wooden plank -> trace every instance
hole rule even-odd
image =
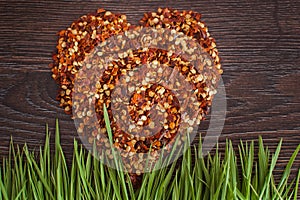
[[[287,162],[287,158],[300,142],[300,89],[299,85],[300,71],[300,1],[277,1],[215,0],[210,2],[196,1],[137,1],[39,1],[6,1],[0,0],[0,75],[1,79],[0,86],[0,157],[7,155],[8,145],[11,134],[17,144],[27,143],[33,148],[43,143],[45,124],[48,123],[53,134],[55,118],[60,120],[63,144],[69,159],[72,151],[73,137],[77,135],[73,121],[58,107],[58,103],[55,99],[57,86],[52,79],[48,65],[51,61],[51,55],[55,50],[58,31],[67,27],[80,16],[87,13],[94,12],[96,8],[102,7],[113,12],[120,12],[126,14],[130,23],[137,24],[144,12],[153,11],[158,7],[171,6],[178,9],[190,9],[203,13],[203,20],[208,24],[211,34],[216,38],[224,70],[223,79],[226,87],[228,108],[226,120],[220,141],[220,145],[224,144],[226,138],[232,138],[236,145],[240,139],[257,139],[258,135],[263,135],[271,149],[275,147],[277,141],[282,137],[284,142],[278,166],[278,173]],[[293,169],[293,175],[300,166],[299,156]],[[207,127],[208,121],[201,126]]]

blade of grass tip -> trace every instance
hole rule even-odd
[[[191,148],[189,147],[190,141],[189,133],[187,133],[187,135],[184,146],[184,156],[186,161],[185,163],[188,170],[189,171],[190,171],[191,163]]]
[[[21,176],[22,171],[20,169],[19,171],[18,157],[17,159],[18,153],[18,151],[16,154],[15,148],[12,148],[12,157],[14,165],[14,168],[12,170],[12,184],[11,199],[16,198],[17,195],[23,186],[23,184],[21,182],[22,177]]]
[[[60,164],[57,166],[58,174],[57,172],[58,179],[61,183],[59,189],[60,187],[60,196],[65,199],[68,197],[69,183],[70,178],[66,160],[60,143],[60,139],[59,139],[57,140],[56,141],[56,148],[59,160],[58,163]],[[60,138],[60,133],[58,125],[58,120],[56,121],[57,125],[56,136],[54,136]]]
[[[192,145],[191,148],[193,153],[193,157],[192,158],[194,162],[193,165],[194,163],[192,170],[192,178],[195,179],[196,173],[196,165],[197,161],[196,163],[198,156],[198,154],[196,145]]]
[[[190,198],[195,199],[195,192],[196,194],[195,190],[192,176],[192,169],[191,171],[192,165],[192,160],[191,147],[188,147],[186,155],[187,159],[185,160],[187,160],[186,165],[188,177],[188,181],[187,182],[188,184],[187,189],[190,191],[189,196]],[[186,144],[190,144],[190,139],[188,136],[188,143]]]
[[[154,187],[152,187],[156,190],[159,190],[159,186],[160,186],[162,182],[165,178],[168,168],[168,167],[163,164],[168,164],[165,162],[164,155],[166,154],[164,154],[166,150],[165,148],[162,148],[162,150],[159,156],[158,160],[155,164],[155,170],[157,170],[158,174],[156,177],[156,179],[154,181]]]
[[[291,171],[292,166],[298,154],[300,149],[300,145],[298,145],[298,146],[291,156],[289,161],[288,164],[287,164],[281,179],[279,184],[277,188],[278,188],[280,192],[284,189],[284,187],[288,181],[289,176]]]
[[[119,170],[119,165],[117,160],[117,156],[116,156],[114,147],[113,142],[113,137],[110,125],[110,122],[107,110],[105,103],[103,103],[103,115],[105,123],[106,130],[107,132],[108,138],[112,152],[114,160],[115,168],[116,168],[118,172]]]
[[[194,157],[194,164],[193,168],[192,177],[194,183],[194,187],[197,189],[195,190],[196,192],[195,196],[197,196],[199,192],[199,185],[200,181],[197,181],[198,175],[198,165],[199,167],[197,160],[198,156],[197,154],[197,150],[195,145],[193,145]]]
[[[55,138],[55,159],[53,160],[58,161],[59,159],[59,150],[60,142],[60,138],[59,133],[60,135],[59,130],[59,124],[58,119],[56,119],[56,123]],[[57,168],[57,163],[56,166]]]
[[[120,159],[116,159],[118,158],[117,153],[114,148],[113,142],[113,138],[112,131],[110,126],[110,122],[109,117],[105,103],[103,103],[103,107],[104,117],[107,133],[108,135],[111,148],[114,161],[116,170],[117,170],[118,176],[120,180],[124,197],[125,199],[129,199],[128,196],[128,194],[126,184],[122,167],[122,162]]]
[[[254,143],[255,142],[251,141],[250,146],[247,141],[244,145],[241,141],[241,150],[240,155],[241,159],[242,171],[242,192],[245,196],[247,200],[248,199],[250,198],[251,186],[251,178],[253,166],[254,152]]]
[[[21,152],[21,151],[18,145],[17,146],[17,153],[16,158],[17,162],[15,163],[19,163],[15,166],[18,166],[18,170],[16,170],[20,172],[20,175],[21,185],[25,185],[26,187],[28,180],[27,182],[26,176],[27,166],[28,166],[26,162],[24,162],[24,152]],[[24,190],[22,193],[22,199],[26,199],[27,197],[27,190]]]
[[[215,162],[218,157],[218,147],[217,145],[215,155],[211,156],[208,156],[208,161],[210,166],[209,170],[210,174],[210,178],[207,180],[209,187],[209,196],[212,197],[215,193],[216,188],[215,183],[216,182],[215,179],[216,179],[215,177],[217,176],[216,171],[216,166]]]
[[[62,162],[60,152],[60,141],[59,128],[59,124],[58,119],[56,119],[56,123],[55,138],[55,149],[54,166],[54,173],[55,183],[56,199],[62,199],[63,195],[62,194],[63,189],[62,182]]]
[[[165,170],[165,166],[164,164],[166,163],[164,158],[164,155],[166,150],[167,149],[163,148],[162,147],[161,152],[159,156],[154,162],[154,168],[153,170],[158,172],[158,176],[161,176],[161,172],[162,174]]]
[[[184,141],[184,151],[183,157],[181,163],[181,175],[179,181],[181,183],[179,187],[181,188],[181,192],[183,195],[183,199],[188,199],[189,193],[189,183],[190,175],[188,169],[188,167],[186,163],[188,163],[188,158],[187,158],[189,154],[188,153],[187,145],[186,142],[186,138]],[[186,180],[187,179],[189,180]]]
[[[231,155],[232,159],[231,160],[231,164],[232,180],[232,187],[233,189],[234,199],[237,199],[237,196],[236,191],[239,186],[240,186],[239,177],[237,166],[237,157],[231,141],[230,140]]]
[[[55,145],[54,162],[54,172],[53,177],[54,175],[55,189],[56,199],[62,199],[61,190],[62,190],[61,187],[61,160],[59,154],[60,137],[59,134],[59,126],[58,119],[56,119],[55,140]]]
[[[11,139],[9,151],[8,160],[6,160],[5,167],[5,173],[3,179],[4,177],[4,185],[6,189],[8,197],[11,198],[12,196],[12,184],[13,186],[12,181],[12,153],[14,149],[12,137],[11,135]]]
[[[215,191],[213,197],[213,199],[220,199],[220,194],[222,191],[222,187],[226,187],[226,185],[224,185],[224,181],[227,169],[226,169],[228,165],[228,161],[226,157],[225,156],[222,162],[221,159],[221,154],[218,153],[217,155],[219,155],[215,160],[214,158],[215,174],[216,174],[215,179]]]
[[[251,141],[249,150],[249,154],[247,164],[247,180],[248,178],[247,183],[247,195],[246,197],[250,198],[251,188],[252,173],[253,169],[254,161],[254,141]]]
[[[200,162],[201,166],[200,167],[204,175],[205,180],[209,180],[210,176],[208,167],[206,167],[205,160],[202,153],[202,149],[199,154],[201,154],[200,158]],[[210,154],[208,153],[207,157],[210,157]]]
[[[26,173],[25,175],[26,169],[26,163],[24,163],[23,156],[21,153],[19,146],[17,144],[17,151],[15,155],[14,156],[14,164],[15,162],[14,170],[17,176],[15,180],[15,185],[16,183],[16,179],[19,185],[18,188],[18,191],[21,191],[24,185],[26,185]],[[23,190],[23,192],[21,194],[24,199],[25,197],[25,190]]]
[[[85,166],[86,170],[86,177],[90,177],[91,175],[92,170],[91,172],[92,166],[92,156],[90,152],[88,152],[87,155],[85,163],[86,168]]]
[[[146,169],[144,175],[149,174],[148,172],[150,172],[152,168],[152,164],[150,164],[150,162],[151,154],[150,154],[152,150],[152,144],[150,144],[150,147],[147,153],[147,159],[146,157],[145,167]],[[146,176],[143,176],[143,180],[144,178]]]
[[[153,193],[152,190],[153,192],[155,188],[154,186],[154,182],[157,176],[158,172],[157,170],[153,170],[151,172],[147,173],[146,173],[148,177],[147,187],[145,188],[147,188],[146,193],[146,197],[143,199],[150,199],[151,194]]]
[[[254,146],[253,141],[252,141],[249,146],[248,142],[246,142],[243,144],[242,140],[239,148],[240,157],[242,169],[242,188],[241,192],[245,195],[246,199],[249,199],[250,197],[250,192],[251,186],[250,188],[251,181],[251,177],[253,161],[253,152]]]
[[[172,160],[177,160],[179,158],[180,154],[181,150],[182,152],[182,147],[181,145],[179,149],[176,149],[178,145],[178,143],[180,139],[180,137],[177,137],[172,147],[172,149],[170,153],[169,154],[169,159],[167,159],[167,161],[164,166],[168,166],[171,162],[176,150],[177,150],[177,154],[176,154],[174,159]]]
[[[226,141],[225,154],[224,161],[225,159],[225,166],[224,173],[226,169],[225,180],[225,182],[222,189],[222,193],[221,197],[222,199],[226,199],[227,193],[228,193],[227,190],[230,176],[230,172],[231,168],[230,169],[231,159],[232,159],[231,156],[231,150],[232,152],[231,145],[231,141],[230,143],[227,139]]]
[[[76,188],[75,189],[76,175],[76,170],[77,172],[76,167],[75,155],[74,151],[75,152],[74,150],[72,159],[71,171],[69,185],[69,191],[68,189],[69,198],[67,199],[75,199],[75,196],[74,196]],[[74,140],[75,142],[75,139]]]
[[[55,137],[58,138],[56,145],[60,161],[60,166],[59,170],[61,175],[61,191],[60,191],[62,196],[65,198],[67,198],[67,192],[69,189],[69,176],[67,164],[62,147],[60,141],[60,131],[59,127],[58,118],[56,121],[56,133]],[[46,145],[44,146],[48,146],[47,149],[48,152],[47,153],[48,158],[50,159],[50,153],[49,136],[46,142],[45,141]]]
[[[43,152],[40,153],[40,159],[41,169],[43,169],[43,174],[46,178],[48,181],[48,183],[51,187],[52,185],[51,189],[53,189],[53,186],[51,183],[51,165],[50,148],[50,135],[49,131],[48,124],[46,124],[46,134],[44,146]],[[50,197],[48,193],[46,193],[46,199],[49,199]]]
[[[300,168],[298,171],[297,179],[296,177],[296,182],[294,190],[294,200],[297,200],[298,193],[299,189],[300,175]]]
[[[46,159],[45,150],[44,152],[41,145],[39,148],[39,155],[40,159],[39,157],[40,160],[39,160],[41,171],[44,176],[46,176],[47,169],[46,166],[47,168],[45,157]],[[45,139],[45,143],[46,143],[48,134],[48,124],[46,124],[46,131],[45,135],[46,135]],[[44,151],[46,147],[46,146],[44,143]]]
[[[239,158],[241,166],[241,190],[242,194],[245,186],[243,185],[245,185],[244,180],[245,169],[244,162],[245,151],[244,150],[244,145],[242,141],[241,141],[239,145],[238,144]]]
[[[63,195],[65,200],[66,199],[68,195],[67,192],[69,189],[69,182],[70,178],[69,176],[69,172],[66,160],[62,150],[62,148],[60,148],[60,151],[62,163],[62,177],[63,183],[62,181],[63,188],[62,186],[63,190]]]
[[[269,191],[270,183],[273,171],[276,165],[278,159],[282,144],[282,138],[279,143],[273,156],[272,157],[271,162],[269,168],[269,172],[263,188],[261,192],[260,199],[266,199],[267,197],[268,200],[268,195]],[[267,195],[265,196],[266,198],[263,198],[264,195]]]
[[[196,191],[196,199],[204,199],[203,196],[204,195],[203,191],[206,186],[207,188],[207,184],[204,181],[202,176],[202,172],[201,172],[195,177],[194,181],[195,179],[195,183],[199,186],[195,187],[197,188]],[[201,164],[197,163],[198,166],[201,166],[199,165]],[[197,169],[197,170],[201,171],[198,169]]]
[[[267,148],[265,151],[264,147],[263,140],[261,136],[259,136],[259,140],[258,145],[259,145],[258,158],[258,166],[259,168],[258,173],[259,179],[258,186],[257,188],[259,192],[263,187],[264,182],[268,172],[268,163],[267,161],[269,160],[267,150],[268,152]]]

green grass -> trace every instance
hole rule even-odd
[[[48,127],[46,133],[45,145],[39,149],[38,153],[30,151],[26,145],[21,149],[11,144],[8,157],[4,159],[0,171],[0,197],[5,200],[18,199],[91,199],[107,200],[116,199],[129,200],[168,199],[178,199],[182,200],[189,199],[249,199],[254,200],[297,199],[300,176],[300,169],[294,181],[288,181],[292,165],[300,149],[300,144],[291,157],[279,180],[275,181],[273,173],[281,149],[282,141],[280,141],[275,152],[271,153],[263,144],[263,140],[259,137],[257,159],[255,157],[254,142],[240,143],[238,152],[234,150],[231,141],[226,142],[225,152],[221,155],[219,149],[212,155],[210,154],[204,158],[202,157],[201,142],[197,147],[193,146],[187,149],[182,158],[181,162],[174,162],[170,166],[144,174],[140,189],[134,190],[128,175],[120,171],[105,166],[74,140],[74,151],[71,166],[68,167],[60,141],[59,127],[57,122],[55,138],[55,151],[51,156]]]

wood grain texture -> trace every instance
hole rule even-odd
[[[55,99],[57,87],[51,76],[48,65],[51,61],[51,56],[55,49],[58,31],[67,27],[76,19],[84,14],[92,12],[101,7],[111,11],[126,14],[130,23],[137,24],[144,12],[153,11],[160,7],[171,7],[183,10],[190,9],[202,13],[203,19],[208,25],[210,32],[216,38],[224,70],[223,78],[227,94],[227,115],[225,125],[219,141],[222,147],[226,138],[231,138],[236,146],[240,139],[257,139],[260,134],[266,139],[266,143],[273,150],[279,139],[283,138],[283,148],[278,165],[278,175],[286,164],[289,156],[300,142],[300,89],[299,85],[300,73],[300,1],[275,1],[217,0],[211,1],[141,1],[137,0],[129,1],[24,1],[0,0],[0,112],[0,147],[1,157],[7,155],[8,145],[12,135],[16,144],[28,143],[33,149],[44,142],[45,123],[48,123],[52,134],[54,130],[55,117],[60,120],[63,146],[67,153],[67,157],[70,158],[73,144],[73,138],[77,136],[73,121],[58,107],[58,103]],[[300,165],[300,157],[299,155],[292,171],[294,176]],[[204,122],[203,127],[207,126],[208,122]]]

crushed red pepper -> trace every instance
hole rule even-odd
[[[147,116],[141,125],[149,125],[150,121],[148,118],[149,112],[142,109],[147,101],[151,105],[160,103],[168,112],[167,123],[163,129],[157,133],[151,136],[142,136],[135,137],[120,129],[114,120],[110,106],[111,102],[110,98],[117,82],[111,81],[115,79],[120,79],[122,69],[130,70],[141,64],[155,61],[172,66],[178,66],[182,74],[187,77],[194,85],[194,89],[198,91],[197,96],[197,101],[201,102],[199,107],[200,113],[203,117],[207,113],[212,100],[208,90],[205,90],[206,86],[204,79],[197,82],[192,82],[197,79],[192,76],[198,75],[202,72],[190,72],[195,69],[190,63],[179,56],[173,55],[169,56],[167,51],[156,49],[149,49],[146,51],[139,49],[134,51],[133,56],[120,59],[113,63],[113,67],[107,68],[102,77],[99,77],[99,89],[96,91],[100,98],[97,98],[95,107],[100,126],[105,128],[103,114],[103,102],[107,105],[113,133],[114,145],[126,152],[146,153],[152,145],[153,151],[158,150],[173,139],[177,132],[181,118],[179,110],[180,106],[171,90],[158,84],[145,86],[143,93],[134,93],[129,102],[131,110],[126,113],[138,124],[141,116]],[[52,69],[52,77],[59,84],[60,88],[57,98],[67,114],[72,114],[72,93],[74,89],[74,81],[78,72],[82,66],[86,58],[98,44],[117,34],[121,34],[133,28],[126,20],[126,15],[114,14],[103,9],[98,9],[96,13],[83,16],[72,24],[68,29],[60,31],[57,47],[57,51],[53,56],[53,63],[49,65]],[[140,22],[141,26],[148,27],[173,29],[195,39],[200,45],[211,57],[213,61],[210,65],[215,68],[217,72],[212,72],[208,74],[217,77],[223,72],[221,66],[215,41],[208,32],[208,28],[201,20],[201,14],[191,11],[180,11],[167,8],[160,8],[155,12],[146,13]],[[142,171],[143,165],[132,163],[126,167],[130,172],[130,168],[135,168],[137,175]],[[97,141],[97,146],[108,146],[108,140]],[[90,143],[97,137],[97,132],[87,136]],[[165,90],[162,94],[158,94],[161,89]],[[132,179],[137,180],[137,176],[131,176]],[[83,125],[79,125],[80,129],[84,130]],[[102,134],[106,134],[106,130],[102,130]],[[140,115],[137,110],[142,110]],[[185,61],[183,65],[180,61]]]

